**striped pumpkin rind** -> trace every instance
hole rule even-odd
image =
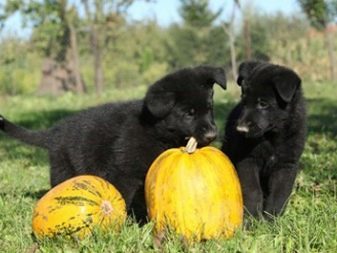
[[[105,180],[96,176],[84,175],[69,179],[53,188],[42,197],[38,202],[34,210],[32,224],[33,232],[38,238],[47,237],[52,237],[56,235],[73,235],[82,238],[91,233],[92,229],[96,227],[102,228],[103,230],[111,228],[119,228],[126,218],[126,207],[125,202],[120,194],[115,187]]]
[[[237,228],[242,224],[243,216],[243,204],[241,190],[238,177],[234,168],[228,157],[219,150],[213,147],[204,147],[191,154],[184,152],[184,148],[168,150],[160,155],[153,163],[150,168],[147,175],[145,185],[145,193],[149,216],[155,223],[155,228],[158,234],[169,228],[182,235],[187,239],[199,241],[203,239],[220,238],[228,238],[232,236]]]

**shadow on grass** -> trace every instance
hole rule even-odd
[[[29,164],[36,166],[43,166],[47,164],[48,162],[47,152],[41,148],[30,146],[21,142],[14,140],[9,137],[5,137],[1,136],[0,139],[0,153],[1,151],[3,161],[5,160],[9,162],[13,162],[19,160],[23,161],[21,160],[29,161]]]
[[[28,113],[30,114],[25,114],[19,115],[20,120],[15,122],[13,122],[17,124],[30,129],[41,129],[48,128],[55,124],[57,122],[69,116],[74,114],[79,111],[71,110],[51,110],[49,111],[39,111]]]
[[[7,160],[12,161],[20,159],[25,159],[29,160],[32,164],[37,166],[44,165],[48,162],[47,156],[47,152],[40,148],[27,145],[19,141],[13,139],[1,133],[0,134],[0,148],[2,149],[1,153],[4,153],[3,159]],[[32,112],[28,114],[27,113],[17,116],[21,120],[15,121],[13,120],[14,123],[26,128],[30,129],[35,130],[45,129],[50,127],[60,120],[72,114],[76,113],[76,111],[66,110],[53,110],[49,111],[40,111]],[[13,121],[9,118],[8,120]]]
[[[307,100],[308,112],[308,125],[309,135],[314,134],[327,134],[332,137],[337,137],[337,104],[335,100],[327,99],[315,98]],[[53,110],[49,111],[38,111],[27,114],[18,115],[19,121],[15,121],[15,123],[30,129],[44,129],[50,127],[60,120],[66,117],[74,114],[79,111],[71,110]],[[1,147],[5,153],[9,153],[13,160],[17,157],[24,157],[32,160],[35,164],[39,164],[40,161],[46,162],[46,157],[45,152],[37,148],[33,148],[28,151],[21,147],[27,146],[19,142],[11,140],[10,138],[6,137],[2,134],[0,134]],[[216,102],[214,105],[214,111],[215,119],[218,129],[219,135],[217,139],[217,143],[220,143],[224,134],[224,126],[230,110],[236,105],[232,100],[227,102]]]
[[[42,190],[35,191],[31,192],[33,191],[28,191],[23,193],[23,196],[26,198],[30,198],[35,200],[39,199],[46,194],[49,190],[50,189],[40,189]]]
[[[337,100],[315,98],[315,99],[307,99],[308,115],[308,134],[327,134],[332,137],[337,137]]]
[[[314,98],[314,99],[307,99],[308,115],[308,123],[309,133],[327,133],[337,136],[337,101],[329,99]],[[49,111],[38,111],[27,114],[19,115],[20,120],[14,122],[17,124],[30,129],[42,129],[50,127],[58,121],[63,119],[78,112],[75,110],[53,110]],[[234,102],[228,101],[230,102],[222,103],[218,102],[214,104],[214,113],[216,122],[219,130],[223,132],[224,125],[227,117],[231,109],[235,106]]]
[[[0,197],[7,198],[5,197],[10,197],[10,198],[14,197],[18,197],[22,196],[25,198],[30,198],[34,200],[38,200],[39,199],[46,194],[49,190],[50,189],[40,189],[42,190],[33,191],[29,191],[23,192],[19,191],[15,192],[11,191],[12,192],[0,192]]]
[[[0,145],[7,160],[27,159],[34,165],[45,165],[48,161],[47,154],[45,150],[35,147],[32,148],[29,146],[4,135],[0,133]],[[48,128],[52,126],[57,122],[65,118],[78,112],[74,110],[52,110],[48,111],[44,110],[45,111],[34,111],[36,112],[18,114],[17,118],[20,119],[12,122],[26,128],[36,130],[44,129]],[[215,119],[218,129],[219,135],[215,145],[220,145],[224,131],[224,126],[228,115],[230,111],[235,105],[235,103],[231,102],[222,103],[218,102],[214,104],[214,111]],[[9,117],[8,121],[9,120],[13,121]]]

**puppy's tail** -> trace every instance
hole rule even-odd
[[[7,120],[2,116],[0,114],[0,130],[1,130],[9,136],[13,138],[17,139],[27,144],[37,146],[43,148],[48,148],[48,143],[49,143],[48,139],[49,134],[48,130],[42,131],[35,131],[29,130],[14,124]]]

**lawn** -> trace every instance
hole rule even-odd
[[[301,171],[298,177],[285,214],[271,223],[256,221],[249,230],[245,229],[240,229],[232,239],[220,241],[209,241],[187,246],[178,238],[171,235],[162,247],[162,252],[245,252],[249,253],[280,252],[312,252],[333,253],[337,252],[337,128],[337,94],[335,85],[331,83],[305,83],[304,88],[307,99],[308,113],[308,137],[306,147],[300,163]],[[83,241],[51,240],[36,242],[31,233],[31,225],[32,211],[35,203],[49,187],[49,166],[46,152],[40,149],[27,146],[6,137],[0,133],[0,252],[136,252],[154,252],[158,251],[153,244],[150,224],[140,227],[130,220],[126,224],[120,233],[97,234]],[[33,129],[48,127],[58,120],[83,108],[111,101],[143,97],[146,87],[140,87],[136,89],[110,91],[99,97],[92,95],[77,96],[72,94],[66,94],[58,98],[30,96],[0,97],[0,113],[17,123]],[[224,122],[230,109],[238,98],[238,91],[232,83],[229,91],[224,92],[217,88],[215,95],[215,112],[216,120],[221,136]],[[214,142],[217,147],[219,142]]]

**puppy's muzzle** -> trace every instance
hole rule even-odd
[[[237,131],[243,133],[248,133],[250,130],[248,125],[240,124],[242,125],[238,125],[236,128]]]
[[[214,140],[216,139],[217,133],[216,131],[210,131],[206,133],[205,132],[204,136],[203,136],[206,142],[210,143]]]
[[[237,126],[236,125],[236,130],[241,133],[247,134],[248,133],[252,130],[252,125],[253,125],[251,121],[241,120],[239,120]]]

